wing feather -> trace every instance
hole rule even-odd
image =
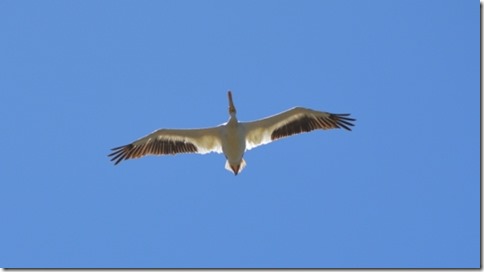
[[[266,118],[251,122],[241,122],[245,126],[246,134],[246,146],[248,150],[256,147],[260,145],[266,144],[278,139],[305,132],[309,132],[318,129],[329,129],[342,128],[351,131],[351,127],[355,125],[351,123],[357,120],[349,117],[350,114],[336,114],[299,107],[296,107],[286,111]]]
[[[112,153],[108,155],[115,164],[119,163],[123,160],[138,158],[148,155],[163,155],[183,153],[193,153],[204,154],[212,152],[222,153],[221,138],[221,126],[217,127],[200,129],[160,129],[129,144],[113,148]]]

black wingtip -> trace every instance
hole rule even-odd
[[[117,147],[111,149],[113,152],[106,156],[111,157],[110,161],[114,161],[114,165],[116,165],[120,163],[123,159],[126,159],[125,149],[130,145],[126,145]]]
[[[344,114],[332,114],[333,118],[336,123],[337,126],[341,128],[343,128],[349,131],[352,131],[351,127],[352,127],[355,125],[351,122],[355,122],[357,120],[354,118],[346,117],[351,115],[347,113]]]

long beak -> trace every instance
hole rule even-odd
[[[229,108],[229,112],[230,114],[232,113],[236,113],[236,109],[233,103],[232,96],[232,95],[231,91],[228,91]]]

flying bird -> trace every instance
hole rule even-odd
[[[139,158],[148,155],[164,155],[182,153],[193,153],[204,154],[212,152],[223,153],[226,159],[225,168],[236,175],[242,171],[247,164],[243,158],[245,151],[270,142],[293,135],[318,129],[327,129],[342,128],[350,131],[355,119],[347,117],[351,114],[336,114],[299,107],[295,107],[284,112],[262,119],[250,122],[239,122],[236,116],[236,110],[232,98],[232,93],[228,90],[229,114],[229,121],[216,127],[197,129],[160,129],[129,144],[113,148],[109,155],[116,165],[123,160]]]

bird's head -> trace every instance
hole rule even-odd
[[[246,164],[245,160],[243,158],[239,161],[235,162],[229,162],[227,159],[225,166],[226,169],[231,172],[235,174],[233,175],[236,175],[241,172],[245,168]]]
[[[229,108],[229,113],[231,116],[236,114],[236,109],[233,103],[232,94],[230,90],[228,92]]]

